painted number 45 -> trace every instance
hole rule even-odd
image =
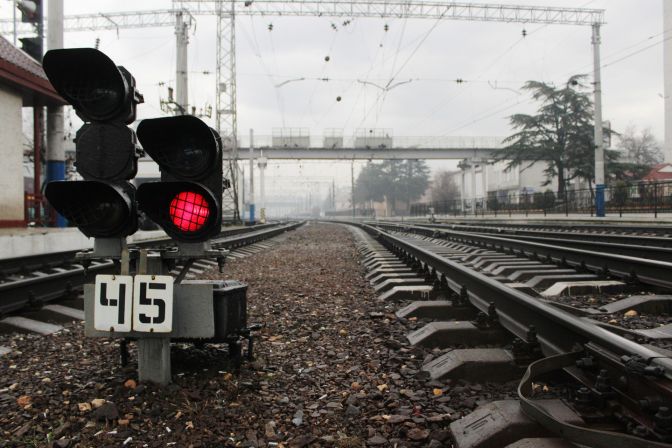
[[[111,275],[97,275],[95,285],[94,322],[94,329],[101,331],[128,332],[132,330],[139,332],[153,332],[162,333],[172,331],[173,291],[173,277],[166,276],[139,275],[135,276]]]

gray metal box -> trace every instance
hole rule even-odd
[[[121,332],[116,333],[99,331],[95,330],[93,324],[94,284],[84,285],[85,335],[91,337],[145,338],[198,339],[211,339],[222,340],[227,335],[246,327],[247,323],[247,316],[246,297],[247,285],[234,280],[188,280],[174,286],[173,330],[169,333]]]

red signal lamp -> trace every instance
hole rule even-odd
[[[198,242],[205,241],[221,232],[221,216],[218,210],[217,200],[210,190],[196,182],[171,181],[173,182],[150,182],[139,185],[137,195],[139,208],[153,221],[162,228],[173,239],[183,242]]]
[[[170,203],[169,208],[169,213],[172,223],[179,229],[186,232],[195,232],[202,228],[205,224],[210,213],[209,205],[204,196],[196,192],[188,191],[184,191],[177,194]]]

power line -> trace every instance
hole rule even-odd
[[[602,65],[601,68],[605,68],[615,64],[623,61],[641,53],[647,50],[655,47],[671,39],[672,39],[672,35],[660,41],[645,47],[620,58]]]
[[[518,101],[513,104],[500,109],[498,109],[491,113],[486,113],[486,115],[467,122],[448,131],[442,135],[447,135],[476,123],[480,122],[497,114],[512,108],[520,104],[523,101]],[[672,38],[671,36],[664,39],[637,50],[615,60],[607,62],[601,65],[602,68],[605,68],[628,59],[647,50],[655,47]],[[671,29],[650,36],[643,40],[611,53],[603,59],[608,59],[627,50],[638,46],[645,42],[672,31]],[[576,71],[568,72],[568,77],[580,70],[574,70]],[[513,100],[509,100],[503,103],[505,104]],[[478,113],[475,117],[479,117]],[[531,101],[526,102],[530,103]]]

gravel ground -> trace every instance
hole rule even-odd
[[[270,250],[228,264],[224,277],[248,282],[249,321],[265,323],[256,345],[257,358],[237,372],[227,363],[223,346],[173,347],[173,384],[164,388],[137,382],[134,348],[131,344],[131,362],[127,368],[119,367],[117,343],[109,340],[83,338],[83,325],[75,322],[54,336],[15,335],[0,337],[0,344],[12,347],[14,351],[0,359],[0,418],[1,446],[115,447],[122,446],[217,446],[276,447],[450,446],[448,423],[470,412],[480,403],[513,397],[514,384],[499,385],[428,381],[419,371],[421,365],[439,354],[409,347],[404,335],[419,323],[397,321],[392,312],[398,307],[381,304],[363,277],[352,235],[346,228],[332,225],[308,225],[296,230]],[[210,278],[223,276],[213,271]]]
[[[664,313],[656,314],[640,313],[633,309],[627,309],[617,313],[611,313],[594,316],[593,318],[600,321],[632,330],[654,328],[672,323],[672,316]],[[634,293],[611,294],[597,295],[575,296],[569,297],[563,296],[549,297],[548,300],[563,303],[578,308],[599,308],[614,302],[636,295],[652,295],[652,293],[647,291],[641,291]]]

